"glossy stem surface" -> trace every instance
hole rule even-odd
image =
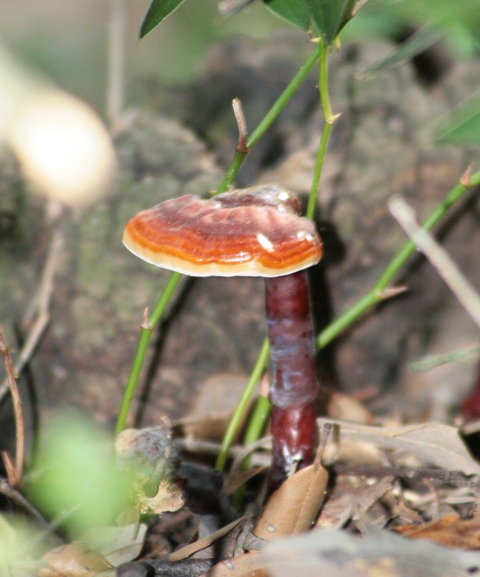
[[[278,488],[287,477],[291,469],[298,464],[300,469],[312,463],[316,434],[315,407],[318,394],[318,387],[315,364],[315,338],[311,311],[308,276],[305,270],[286,276],[266,279],[266,298],[267,334],[270,344],[274,378],[270,392],[273,457],[270,475],[270,491]]]

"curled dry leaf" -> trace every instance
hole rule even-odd
[[[340,436],[371,443],[385,449],[401,450],[418,456],[423,461],[444,469],[454,471],[460,471],[467,475],[480,475],[480,464],[473,460],[460,437],[458,429],[452,426],[435,422],[402,426],[366,426],[320,418],[318,421],[320,425],[330,422],[340,425]]]
[[[168,478],[163,478],[158,488],[156,495],[152,497],[148,497],[140,492],[136,495],[137,503],[141,514],[161,514],[165,512],[176,512],[184,506],[184,502],[182,492],[178,486]]]
[[[126,429],[117,436],[115,443],[115,448],[118,466],[122,471],[129,472],[133,475],[140,490],[144,492],[147,497],[154,497],[163,478],[172,476],[176,462],[176,454],[173,446],[171,424],[165,416],[160,422],[158,426],[141,429]]]
[[[98,553],[90,551],[88,553],[79,542],[74,542],[67,545],[58,547],[46,553],[41,560],[42,566],[38,572],[38,577],[94,577],[99,572],[108,570],[110,567],[102,557]]]
[[[147,529],[147,525],[143,523],[139,525],[135,524],[121,526],[117,526],[94,528],[90,530],[82,536],[82,541],[88,545],[91,549],[94,549],[102,555],[104,559],[111,567],[115,567],[133,560],[139,555],[143,546]]]
[[[257,536],[267,541],[286,536],[293,535],[306,531],[312,526],[322,505],[328,480],[328,473],[323,467],[312,465],[299,471],[285,481],[279,489],[273,493],[267,503],[254,531]]]
[[[158,514],[177,511],[184,505],[182,493],[175,480],[176,453],[173,446],[171,425],[168,419],[163,418],[158,426],[144,429],[127,429],[118,435],[115,445],[118,467],[123,471],[130,474],[133,480],[133,485],[131,498],[134,504],[133,511],[123,517],[134,520],[137,513],[146,514]]]
[[[358,518],[359,512],[366,512],[385,495],[387,491],[391,490],[393,478],[389,477],[377,480],[376,484],[370,485],[365,483],[353,484],[340,476],[337,477],[333,490],[323,508],[315,526],[327,528],[340,528],[351,518]]]

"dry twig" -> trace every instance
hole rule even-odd
[[[460,271],[457,266],[450,258],[447,253],[434,239],[427,231],[417,224],[414,211],[401,197],[396,196],[389,201],[389,210],[421,252],[423,252],[432,265],[479,328],[480,326],[480,296]]]
[[[9,480],[12,485],[18,487],[21,483],[23,471],[23,467],[25,444],[24,422],[23,417],[22,404],[15,377],[14,368],[11,361],[10,354],[2,333],[0,331],[0,353],[3,359],[13,403],[16,429],[16,453],[14,470],[8,466],[9,459],[6,459],[7,470],[11,478]]]
[[[31,327],[24,345],[21,350],[14,368],[15,375],[19,376],[29,361],[42,336],[45,329],[49,322],[50,317],[49,310],[53,288],[54,277],[58,263],[58,256],[63,244],[63,238],[61,233],[58,229],[54,232],[42,275],[40,289],[34,300],[34,304],[27,313],[26,317],[30,318],[38,311],[36,320]],[[0,403],[9,390],[9,384],[7,378],[4,383],[0,388]]]
[[[29,514],[44,528],[49,531],[51,530],[51,526],[36,508],[17,490],[4,478],[0,476],[0,493],[12,501],[15,505]]]

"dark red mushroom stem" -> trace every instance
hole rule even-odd
[[[286,276],[265,279],[266,293],[267,333],[270,342],[274,376],[273,384],[270,391],[273,456],[269,482],[271,492],[279,487],[294,467],[302,468],[312,463],[316,434],[315,409],[318,391],[315,363],[315,340],[310,301],[309,285],[307,272],[303,270]]]

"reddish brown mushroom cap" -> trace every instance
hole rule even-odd
[[[299,215],[300,207],[298,199],[292,193],[273,185],[228,192],[206,200],[193,195],[188,195],[166,201],[140,213],[130,220],[124,231],[123,242],[130,251],[142,259],[157,266],[193,276],[254,276],[273,277],[289,274],[306,268],[318,262],[322,255],[321,242],[311,221]]]

